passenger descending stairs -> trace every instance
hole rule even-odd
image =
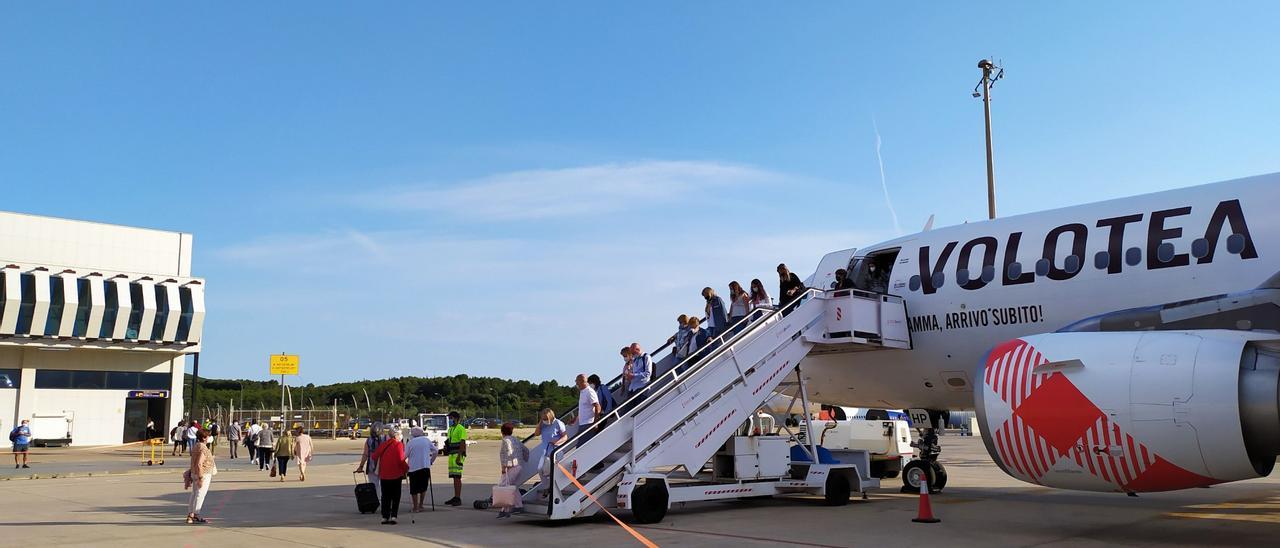
[[[625,472],[643,473],[682,467],[692,478],[735,431],[772,395],[782,381],[795,372],[802,359],[817,344],[909,348],[909,341],[873,338],[830,339],[826,319],[830,308],[833,317],[842,315],[831,308],[841,300],[860,299],[874,306],[878,315],[885,304],[901,309],[901,299],[878,295],[858,296],[846,291],[833,294],[812,290],[781,310],[761,311],[709,343],[706,350],[651,381],[647,397],[630,399],[605,417],[605,425],[586,436],[580,433],[552,452],[552,486],[546,499],[538,495],[543,485],[535,485],[525,496],[527,511],[556,519],[589,516],[599,509],[565,474],[561,466],[605,506],[615,505],[615,488]],[[532,463],[524,475],[533,476],[536,466]],[[896,318],[900,309],[890,312]]]

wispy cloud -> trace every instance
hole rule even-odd
[[[208,341],[237,339],[237,345],[210,348],[210,360],[250,364],[263,349],[307,348],[312,364],[338,378],[348,370],[373,377],[406,374],[486,374],[569,381],[581,368],[612,368],[616,348],[631,341],[660,342],[669,335],[675,315],[701,311],[700,288],[710,285],[724,292],[730,280],[762,279],[772,294],[778,285],[774,267],[783,261],[805,276],[826,252],[879,241],[892,235],[889,227],[859,226],[845,219],[851,210],[838,207],[788,216],[774,215],[775,204],[800,203],[824,190],[820,182],[740,165],[714,162],[641,162],[506,173],[440,187],[386,189],[361,196],[378,213],[397,208],[431,215],[343,216],[346,226],[259,237],[207,252],[211,289]],[[521,219],[529,222],[478,228],[468,222],[421,223],[416,217],[451,217],[455,215],[484,219]],[[589,214],[620,209],[645,211],[647,222],[600,222]],[[521,200],[532,201],[531,212],[520,208]]]
[[[514,171],[454,183],[392,187],[373,191],[355,197],[356,204],[370,209],[438,212],[471,219],[501,221],[543,219],[603,213],[670,202],[702,192],[729,186],[786,180],[792,177],[746,165],[705,161],[643,161],[627,163],[614,163],[557,169]]]

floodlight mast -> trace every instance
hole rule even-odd
[[[1003,78],[1003,69],[995,65],[988,59],[981,59],[977,65],[982,71],[982,77],[972,94],[975,98],[979,97],[983,98],[985,125],[988,207],[989,219],[994,219],[996,215],[993,152],[990,103],[990,90],[997,80]]]

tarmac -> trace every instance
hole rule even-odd
[[[594,546],[639,545],[630,535],[606,516],[554,523],[535,518],[496,519],[496,510],[474,510],[470,502],[487,496],[498,475],[495,441],[479,441],[470,446],[462,508],[441,505],[452,493],[441,458],[434,466],[436,511],[410,513],[406,488],[398,525],[380,525],[380,516],[359,514],[355,507],[352,472],[359,457],[360,440],[317,440],[318,454],[302,483],[292,470],[283,484],[243,459],[229,460],[224,446],[219,449],[218,468],[202,512],[212,523],[188,526],[184,521],[189,491],[183,491],[180,476],[188,458],[166,456],[166,465],[144,466],[133,449],[36,452],[31,467],[0,475],[0,525],[6,526],[0,545],[119,546],[539,546]],[[1006,476],[990,460],[977,437],[944,436],[942,458],[950,478],[945,492],[932,497],[937,524],[913,524],[919,497],[898,492],[900,480],[887,480],[867,498],[842,507],[826,507],[816,498],[782,498],[676,505],[659,524],[634,527],[639,533],[660,546],[951,546],[1272,545],[1280,528],[1280,479],[1266,478],[1200,489],[1129,497],[1119,494],[1060,491],[1022,483]]]

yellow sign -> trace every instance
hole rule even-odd
[[[271,375],[298,375],[299,367],[299,355],[289,355],[279,354],[279,355],[269,355],[269,369]]]

